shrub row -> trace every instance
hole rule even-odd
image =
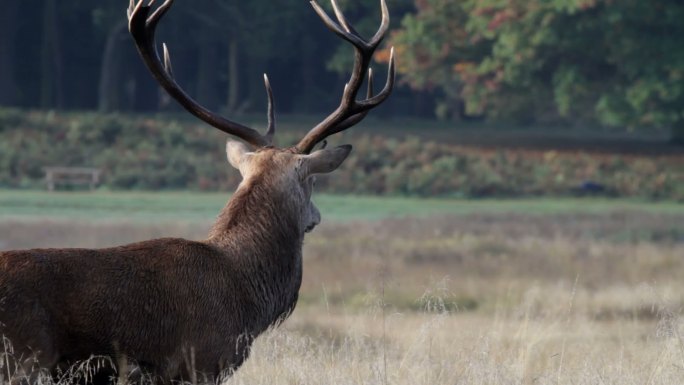
[[[355,150],[342,168],[319,183],[325,191],[367,194],[393,194],[425,196],[501,197],[508,196],[556,196],[590,194],[684,201],[684,155],[644,156],[510,149],[484,149],[431,142],[415,137],[401,139],[362,135],[353,138]],[[225,135],[199,124],[182,122],[168,117],[160,118],[89,114],[60,114],[0,109],[0,187],[35,188],[41,186],[44,166],[89,166],[102,168],[104,172],[104,187],[114,189],[189,189],[204,190],[233,189],[239,181],[239,174],[228,166],[224,154]],[[291,143],[295,138],[291,133],[279,133],[280,143]]]

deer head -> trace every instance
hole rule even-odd
[[[226,150],[229,163],[240,172],[243,178],[236,194],[250,189],[253,184],[261,183],[262,188],[271,189],[265,193],[276,197],[281,196],[278,200],[282,206],[290,206],[290,210],[298,211],[292,216],[300,220],[296,224],[299,234],[311,231],[320,221],[320,213],[311,200],[316,175],[331,172],[338,168],[351,152],[351,145],[344,145],[331,149],[321,149],[310,154],[302,154],[292,151],[287,151],[270,148],[266,148],[255,151],[251,151],[244,143],[236,141],[228,141]]]
[[[327,27],[354,47],[354,64],[350,78],[344,89],[339,106],[321,122],[311,129],[295,146],[288,148],[275,148],[273,142],[276,126],[273,95],[268,77],[264,75],[268,99],[268,129],[263,135],[254,129],[232,121],[206,109],[190,97],[175,81],[168,49],[164,43],[162,56],[158,53],[155,41],[155,27],[173,4],[173,0],[167,0],[155,10],[151,9],[152,0],[146,6],[144,0],[136,1],[131,0],[128,11],[129,28],[141,57],[160,85],[189,112],[215,128],[241,139],[253,148],[251,152],[244,146],[228,143],[229,158],[233,166],[239,169],[245,179],[263,170],[269,163],[286,165],[282,171],[285,179],[295,180],[292,173],[299,173],[299,187],[304,191],[308,191],[313,183],[312,174],[332,171],[345,159],[352,147],[346,146],[311,154],[315,146],[329,136],[342,131],[360,122],[370,110],[385,101],[393,90],[395,71],[393,52],[390,58],[387,81],[381,93],[373,94],[373,73],[369,67],[374,53],[386,35],[389,25],[389,14],[385,0],[381,0],[382,20],[379,30],[370,40],[366,40],[348,23],[335,0],[331,0],[337,22],[333,21],[315,1],[311,1],[311,5]],[[367,81],[367,91],[364,99],[356,100],[365,78]],[[317,216],[315,208],[311,205],[310,222],[314,223]]]

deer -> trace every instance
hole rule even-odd
[[[279,148],[273,144],[276,124],[272,89],[268,77],[264,75],[268,104],[268,125],[265,134],[208,110],[188,95],[175,80],[168,48],[164,43],[161,56],[155,38],[156,26],[173,5],[173,0],[154,6],[153,1],[131,0],[128,9],[128,27],[141,58],[161,87],[187,111],[209,125],[238,139],[226,141],[227,162],[241,173],[242,180],[218,216],[206,239],[198,241],[175,238],[162,238],[102,249],[35,249],[0,252],[0,334],[14,346],[14,357],[21,357],[23,373],[30,379],[36,367],[55,376],[64,368],[95,356],[109,357],[115,370],[123,370],[121,362],[131,362],[154,383],[170,383],[180,381],[215,383],[235,372],[247,358],[253,341],[267,329],[278,326],[292,313],[297,302],[303,273],[302,248],[304,237],[320,223],[321,215],[311,199],[316,175],[331,173],[345,161],[353,148],[347,144],[327,149],[326,138],[354,126],[366,117],[370,110],[384,102],[393,90],[395,69],[393,49],[388,66],[387,82],[379,93],[374,92],[371,59],[389,29],[389,13],[385,0],[380,1],[382,22],[372,39],[364,39],[348,22],[335,0],[331,0],[336,21],[314,0],[311,4],[325,26],[354,47],[354,64],[338,107],[323,120],[308,131],[295,146]],[[358,98],[365,81],[365,97]]]

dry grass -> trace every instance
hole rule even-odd
[[[572,311],[570,292],[567,297],[561,298],[567,307],[558,313],[535,316],[534,302],[523,304],[512,314],[498,314],[493,317],[475,313],[463,314],[387,314],[383,339],[382,319],[376,314],[321,313],[312,309],[300,309],[283,328],[267,334],[257,341],[250,359],[228,383],[233,384],[468,384],[678,384],[684,381],[684,357],[681,337],[682,325],[678,318],[649,321],[622,320],[610,322],[597,322]]]
[[[300,304],[288,322],[258,339],[248,361],[227,384],[660,384],[684,384],[684,280],[684,215],[678,214],[633,212],[594,214],[490,214],[325,224],[306,239],[305,271]],[[26,220],[0,221],[0,249],[49,246],[104,246],[164,235],[202,238],[210,224],[178,223],[169,225],[68,221],[39,222]]]

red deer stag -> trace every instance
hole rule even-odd
[[[388,30],[389,16],[385,0],[381,0],[382,22],[378,32],[368,41],[363,39],[347,21],[334,0],[332,2],[337,21],[332,20],[314,0],[311,4],[326,26],[354,47],[355,57],[351,78],[344,89],[339,106],[291,148],[277,148],[272,145],[275,125],[271,87],[265,77],[268,100],[268,129],[265,135],[207,110],[186,94],[175,81],[167,48],[159,56],[155,41],[155,27],[172,5],[172,0],[167,0],[155,9],[141,1],[131,1],[128,11],[129,28],[141,57],[161,86],[188,111],[213,127],[246,141],[226,143],[228,162],[241,173],[243,180],[219,216],[206,241],[163,238],[106,249],[35,249],[0,253],[0,332],[14,344],[15,356],[32,358],[23,371],[29,375],[31,365],[52,372],[95,355],[110,357],[118,363],[122,357],[136,363],[144,373],[161,382],[184,380],[213,382],[237,369],[246,358],[252,341],[266,329],[287,317],[296,304],[302,276],[302,245],[304,236],[320,222],[320,213],[311,201],[314,175],[332,172],[346,159],[351,150],[350,144],[311,152],[325,138],[348,128],[362,120],[370,110],[384,101],[392,91],[394,80],[394,61],[390,59],[387,84],[379,94],[373,94],[370,64],[373,54]],[[357,95],[366,77],[368,88],[365,99],[357,101]]]

